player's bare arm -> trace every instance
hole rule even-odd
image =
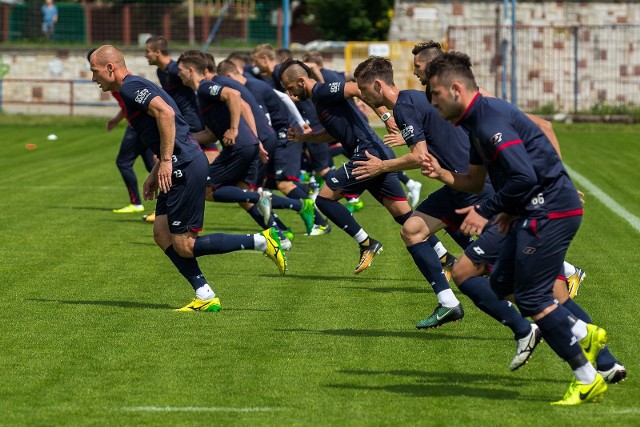
[[[230,127],[224,134],[221,139],[221,143],[226,146],[231,146],[235,144],[235,140],[238,134],[238,131],[240,120],[242,113],[242,102],[240,92],[232,88],[224,87],[220,93],[220,97],[227,105],[230,115]]]
[[[353,171],[353,175],[359,180],[374,177],[383,173],[397,171],[411,170],[420,168],[421,163],[420,159],[423,154],[427,152],[426,141],[420,141],[411,147],[411,151],[400,158],[383,160],[376,157],[365,151],[368,161],[355,161],[354,164],[356,167]]]
[[[160,155],[158,169],[158,188],[165,193],[169,191],[171,187],[172,167],[172,158],[174,149],[175,133],[175,112],[161,97],[157,96],[150,103],[147,111],[150,116],[155,117],[160,136]]]
[[[297,142],[322,143],[330,143],[336,141],[324,128],[316,132],[306,133],[302,133],[297,130],[294,126],[291,126],[287,132],[287,136],[290,141]]]

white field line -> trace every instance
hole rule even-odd
[[[275,412],[284,410],[284,408],[258,407],[245,407],[241,408],[225,407],[187,407],[165,406],[140,406],[136,407],[124,407],[120,410],[131,412],[238,412],[242,413],[261,412]]]
[[[578,187],[582,190],[586,190],[594,196],[614,213],[629,223],[634,229],[640,233],[640,218],[630,212],[618,203],[602,190],[586,178],[565,164],[565,167],[571,178],[580,184]]]

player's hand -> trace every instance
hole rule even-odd
[[[114,120],[109,120],[106,124],[106,129],[107,131],[111,131],[113,129],[119,124],[119,119],[118,121]]]
[[[313,132],[313,130],[309,124],[307,123],[306,123],[302,126],[303,134],[309,134]]]
[[[471,236],[479,236],[482,232],[489,220],[480,215],[476,210],[474,206],[470,206],[460,209],[456,209],[455,212],[460,215],[466,215],[460,227],[460,232],[466,235]]]
[[[389,147],[394,147],[399,146],[406,145],[406,142],[400,133],[396,132],[394,133],[389,133],[384,136],[384,144]]]
[[[287,138],[289,141],[296,142],[300,142],[300,139],[301,135],[292,124],[287,131]]]
[[[432,179],[437,179],[440,177],[442,169],[439,163],[435,157],[428,153],[423,153],[420,157],[421,169],[421,173],[426,176]]]
[[[157,175],[152,172],[147,178],[143,184],[143,196],[144,200],[151,201],[149,200],[154,200],[157,195],[158,188]]]
[[[396,123],[394,118],[392,117],[391,117],[385,122],[384,123],[388,133],[397,133],[400,131],[399,130]]]
[[[501,213],[496,216],[493,223],[498,225],[499,232],[505,234],[509,232],[513,227],[518,216],[510,215],[505,213]]]
[[[161,161],[158,169],[157,186],[161,192],[169,193],[172,183],[172,174],[173,170],[171,161]]]
[[[578,195],[582,204],[585,204],[584,195],[583,191],[577,190]]]
[[[259,157],[260,161],[264,164],[267,164],[269,159],[268,153],[265,149],[262,143],[260,141],[259,146]]]
[[[382,167],[383,163],[382,160],[374,156],[367,151],[364,152],[368,160],[358,160],[353,163],[357,167],[351,172],[356,178],[356,180],[360,180],[369,178],[374,177],[382,173]]]
[[[229,128],[224,134],[221,143],[225,146],[232,146],[235,144],[235,140],[238,134],[238,129]]]

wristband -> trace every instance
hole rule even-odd
[[[380,118],[383,122],[387,122],[391,117],[391,113],[390,112],[386,112],[380,116]]]

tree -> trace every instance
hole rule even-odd
[[[308,9],[313,18],[313,22],[326,40],[351,41],[380,40],[386,40],[393,12],[394,0],[307,0]]]

